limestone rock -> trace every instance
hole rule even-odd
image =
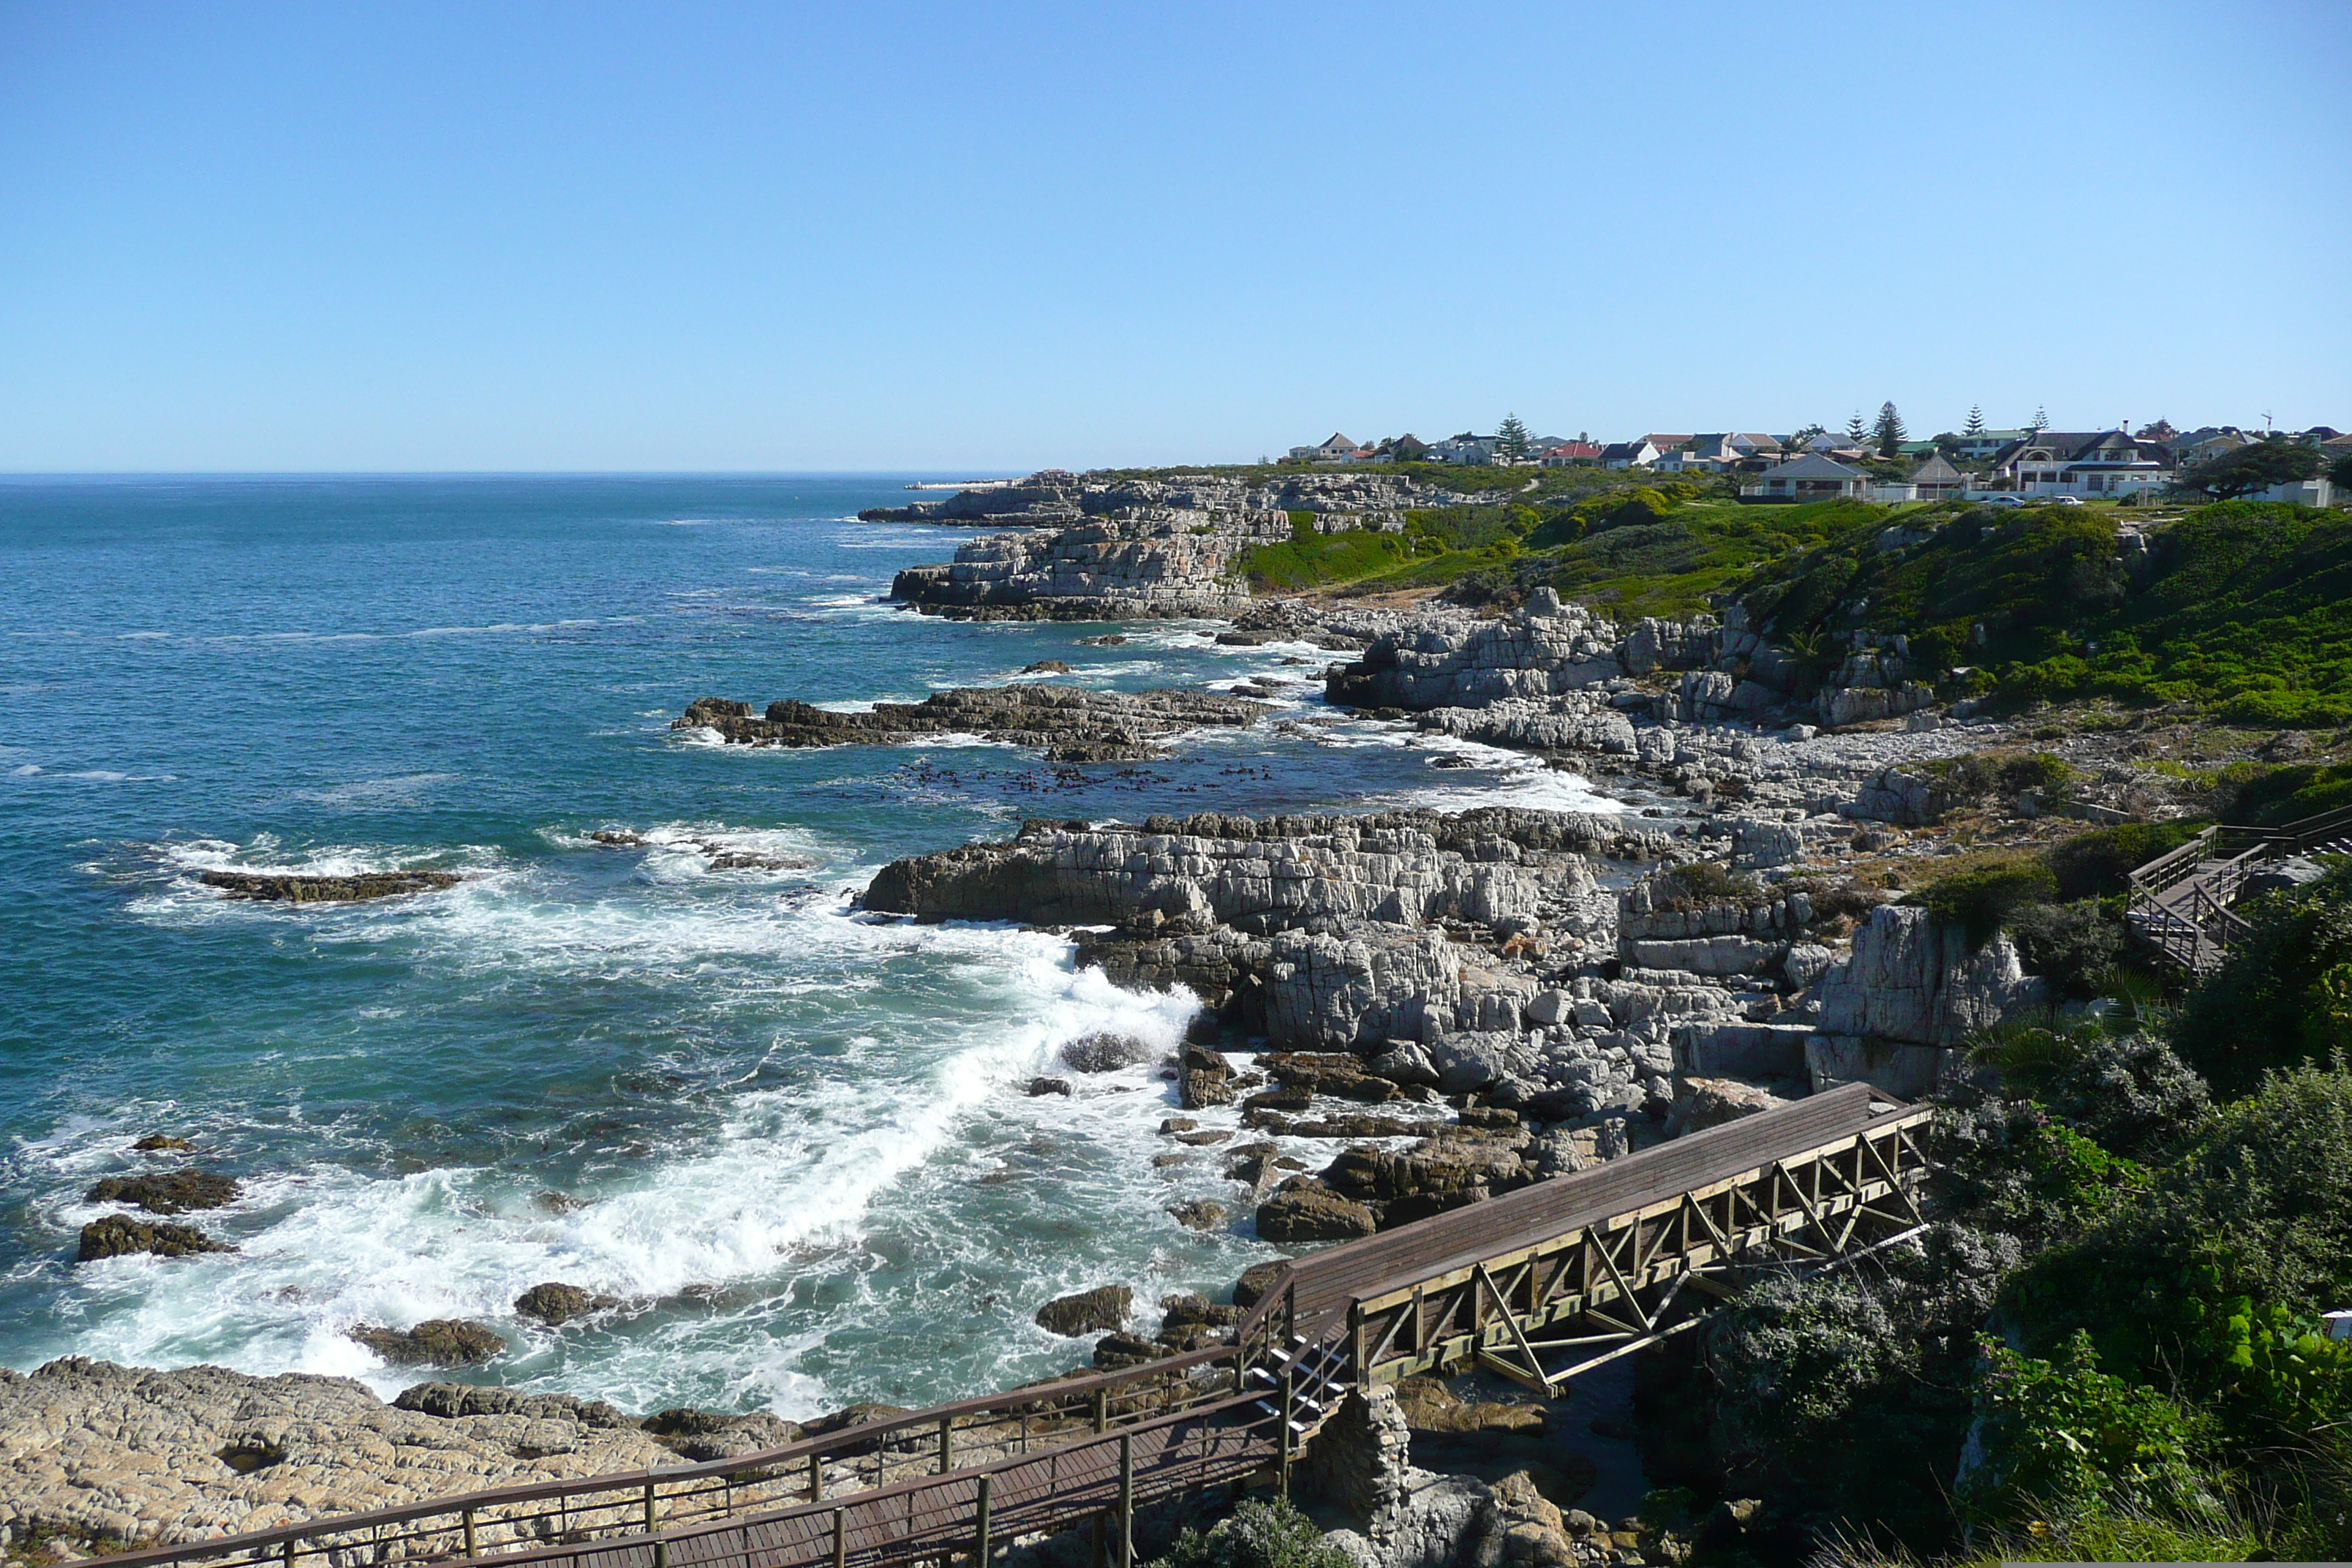
[[[1226,1205],[1214,1200],[1202,1199],[1184,1202],[1171,1206],[1167,1212],[1181,1225],[1191,1229],[1202,1231],[1214,1230],[1223,1225],[1227,1216]]]
[[[1731,1079],[1687,1078],[1677,1082],[1674,1106],[1666,1124],[1669,1137],[1696,1131],[1776,1109],[1788,1103],[1761,1086]]]
[[[2041,980],[2025,974],[2014,943],[2003,933],[1980,949],[1971,949],[1960,926],[1938,921],[1924,908],[1890,904],[1874,910],[1856,933],[1848,962],[1827,971],[1820,984],[1820,1034],[1873,1037],[1917,1046],[1958,1047],[1976,1032],[2033,1014],[2048,1003],[2047,988]]]
[[[513,1303],[517,1314],[536,1319],[551,1327],[560,1326],[564,1322],[620,1305],[614,1298],[591,1292],[578,1286],[557,1282],[542,1282],[523,1292]]]
[[[1155,742],[1182,729],[1248,726],[1265,711],[1257,702],[1223,695],[1178,689],[1129,693],[1033,685],[937,691],[918,704],[877,703],[869,712],[836,712],[791,700],[771,703],[761,719],[748,716],[748,705],[713,698],[698,699],[671,727],[711,731],[730,744],[801,747],[894,743],[932,736],[976,734],[991,740],[1043,746],[1053,760],[1076,762],[1131,759],[1152,755]]]
[[[50,1537],[79,1552],[199,1541],[351,1510],[391,1507],[465,1489],[586,1477],[677,1463],[678,1458],[609,1405],[507,1389],[427,1384],[387,1406],[354,1380],[294,1374],[260,1378],[205,1365],[164,1372],[75,1359],[52,1362],[29,1375],[0,1375],[0,1514],[16,1543]],[[539,1542],[485,1520],[483,1545],[506,1550]]]

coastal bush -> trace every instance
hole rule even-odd
[[[2124,1507],[2193,1515],[2218,1514],[2219,1508],[2191,1457],[2200,1434],[2196,1417],[2156,1391],[2103,1372],[2088,1333],[2077,1332],[2053,1361],[2020,1354],[1990,1336],[1979,1342],[1982,1363],[1974,1392],[1979,1456],[1961,1475],[1958,1492],[1962,1506],[1978,1517],[2004,1520]]]
[[[1189,1527],[1181,1532],[1167,1556],[1156,1561],[1150,1568],[1355,1568],[1347,1553],[1323,1541],[1320,1528],[1286,1500],[1246,1502],[1205,1532]]]
[[[1972,947],[1983,947],[2015,914],[2032,905],[2051,903],[2057,895],[2056,880],[2050,868],[2038,858],[2023,858],[2000,861],[1945,877],[1907,896],[1906,901],[1925,907],[1940,920],[1959,923]]]
[[[2065,903],[2029,902],[2013,910],[2007,921],[2026,971],[2045,978],[2063,995],[2085,1000],[2106,994],[2113,986],[2126,944],[2126,932],[2116,912],[2095,899]]]
[[[2209,1088],[2160,1037],[2138,1032],[2118,1034],[2088,1021],[2070,1028],[2011,1027],[1992,1032],[1971,1045],[1971,1060],[1997,1071],[2004,1094],[2021,1096],[2105,1151],[2142,1159],[2198,1125],[2209,1102]],[[2136,1184],[2139,1178],[2074,1149],[2068,1153],[2080,1163],[2080,1173],[2101,1184],[2126,1178]],[[2074,1207],[2089,1189],[2076,1183],[2066,1189]],[[1955,1158],[1954,1169],[1966,1169],[1967,1162]]]
[[[2045,851],[2045,858],[2055,879],[2059,898],[2069,900],[2118,897],[2128,891],[2128,873],[2188,841],[2205,823],[2200,819],[2109,826],[2076,835]]]
[[[1998,696],[2012,703],[2106,696],[2137,704],[2182,704],[2242,723],[2314,728],[2352,722],[2352,516],[2281,503],[2231,501],[2205,506],[2155,536],[2131,572],[2122,565],[2110,512],[2093,509],[1931,509],[1903,519],[1918,542],[1882,550],[1874,534],[1857,534],[1793,550],[1758,571],[1740,594],[1752,616],[1776,637],[1864,627],[1910,636],[1916,659],[1965,661],[1990,669]]]
[[[2268,768],[2248,767],[2221,781],[2230,792],[2224,819],[2238,826],[2276,826],[2303,818],[2352,807],[2352,765],[2290,764]]]
[[[1722,903],[1752,905],[1763,898],[1761,887],[1753,878],[1732,871],[1719,862],[1696,859],[1654,878],[1650,885],[1654,907],[1667,910],[1685,910]]]
[[[2352,867],[2347,865],[2305,887],[2270,894],[2241,908],[2252,929],[2234,945],[2222,966],[2194,987],[2182,1009],[2175,1041],[2184,1058],[2222,1091],[2250,1089],[2265,1070],[2327,1059],[2332,1053],[2352,1049]]]
[[[2163,1385],[2226,1416],[2222,1436],[2242,1449],[2298,1436],[2294,1423],[2336,1418],[2347,1386],[2344,1368],[2302,1342],[2322,1311],[2352,1298],[2352,1184],[2341,1179],[2352,1152],[2352,1076],[2338,1068],[2306,1067],[2269,1076],[2252,1095],[2214,1110],[2145,1189],[2112,1209],[2079,1237],[2042,1251],[2021,1268],[2002,1294],[2002,1314],[2027,1353],[2048,1354],[2086,1331],[2116,1374]]]

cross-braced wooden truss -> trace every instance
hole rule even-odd
[[[1424,1371],[1481,1365],[1549,1394],[1577,1374],[1700,1323],[1765,1266],[1834,1267],[1915,1233],[1923,1223],[1915,1194],[1926,1164],[1916,1139],[1931,1115],[1924,1110],[1862,1134],[1777,1159],[1746,1173],[1629,1212],[1601,1217],[1544,1241],[1475,1262],[1353,1305],[1350,1329],[1355,1364],[1370,1382],[1391,1382]]]

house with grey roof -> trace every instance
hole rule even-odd
[[[1742,500],[1791,501],[1864,497],[1871,479],[1866,471],[1810,451],[1768,468],[1741,486]]]

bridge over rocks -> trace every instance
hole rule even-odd
[[[1831,1267],[1911,1235],[1921,1222],[1915,1197],[1925,1165],[1917,1137],[1929,1114],[1855,1084],[1259,1272],[1259,1293],[1225,1343],[1099,1375],[1066,1379],[858,1424],[724,1460],[479,1492],[112,1556],[119,1568],[248,1564],[255,1568],[351,1568],[487,1558],[520,1568],[889,1568],[928,1561],[990,1565],[1013,1546],[1099,1521],[1121,1568],[1131,1568],[1137,1510],[1217,1486],[1283,1487],[1350,1394],[1419,1373],[1483,1367],[1542,1390],[1696,1325],[1762,1269]]]

